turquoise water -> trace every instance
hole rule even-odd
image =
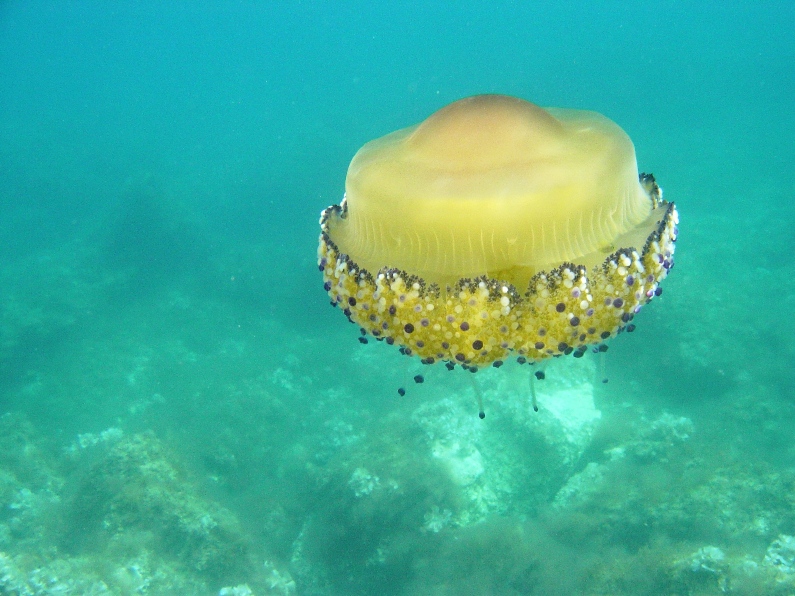
[[[785,2],[679,3],[459,3],[272,2],[138,3],[12,1],[0,4],[0,594],[791,594],[795,589],[795,401],[792,330],[795,203],[788,170],[795,156],[795,5]],[[342,197],[347,164],[363,142],[417,122],[447,103],[477,93],[508,93],[545,105],[597,110],[617,122],[634,139],[640,170],[652,172],[682,215],[675,267],[661,295],[636,318],[637,330],[611,340],[603,374],[598,357],[556,359],[538,387],[540,412],[528,409],[528,368],[513,363],[476,374],[488,417],[480,421],[469,373],[423,366],[381,343],[357,343],[358,331],[329,305],[316,264],[319,212]]]

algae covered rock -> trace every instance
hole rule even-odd
[[[68,533],[70,547],[82,550],[95,541],[104,542],[108,547],[123,551],[145,549],[153,551],[167,559],[175,560],[209,577],[229,578],[241,573],[248,562],[247,545],[237,519],[231,512],[202,497],[196,485],[172,463],[166,447],[151,434],[139,434],[122,439],[94,465],[77,490],[73,504],[70,522],[75,531]]]

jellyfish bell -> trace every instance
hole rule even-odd
[[[672,266],[678,219],[674,203],[664,202],[653,176],[638,173],[633,143],[619,126],[596,112],[555,108],[545,109],[518,98],[499,95],[480,95],[459,100],[437,111],[423,122],[367,143],[356,153],[349,167],[344,200],[322,211],[318,262],[331,303],[340,307],[348,318],[376,338],[402,346],[405,353],[418,355],[426,365],[442,359],[474,370],[515,356],[531,363],[563,354],[582,355],[589,344],[600,343],[625,329],[640,309],[660,292],[659,285]]]

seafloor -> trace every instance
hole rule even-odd
[[[273,246],[239,246],[208,253],[202,267],[166,273],[135,259],[106,259],[107,246],[84,239],[4,263],[0,273],[0,355],[6,403],[0,429],[0,594],[37,594],[792,594],[795,590],[795,484],[791,366],[795,353],[788,321],[795,307],[795,282],[785,258],[765,252],[755,240],[764,235],[768,246],[789,246],[786,219],[757,211],[739,225],[726,214],[691,214],[684,207],[676,268],[664,285],[665,293],[638,317],[636,331],[613,340],[605,362],[609,383],[602,384],[598,357],[555,359],[538,385],[540,412],[528,409],[530,366],[511,365],[475,374],[488,414],[480,421],[469,373],[420,365],[382,344],[359,345],[356,330],[331,308],[319,327],[297,324],[304,304],[324,299],[319,276],[315,295],[303,290],[274,297],[271,290],[276,269]],[[293,318],[272,307],[294,299]],[[315,246],[306,246],[305,266],[311,270]],[[422,371],[426,379],[420,386],[409,379]]]

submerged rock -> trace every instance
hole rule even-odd
[[[229,511],[203,498],[188,477],[173,464],[166,448],[151,434],[140,434],[121,439],[92,468],[80,487],[71,507],[70,523],[77,531],[67,533],[72,537],[64,546],[80,551],[96,540],[106,543],[126,544],[128,548],[148,548],[166,558],[177,560],[212,578],[235,576],[248,561],[246,541],[236,517]]]

